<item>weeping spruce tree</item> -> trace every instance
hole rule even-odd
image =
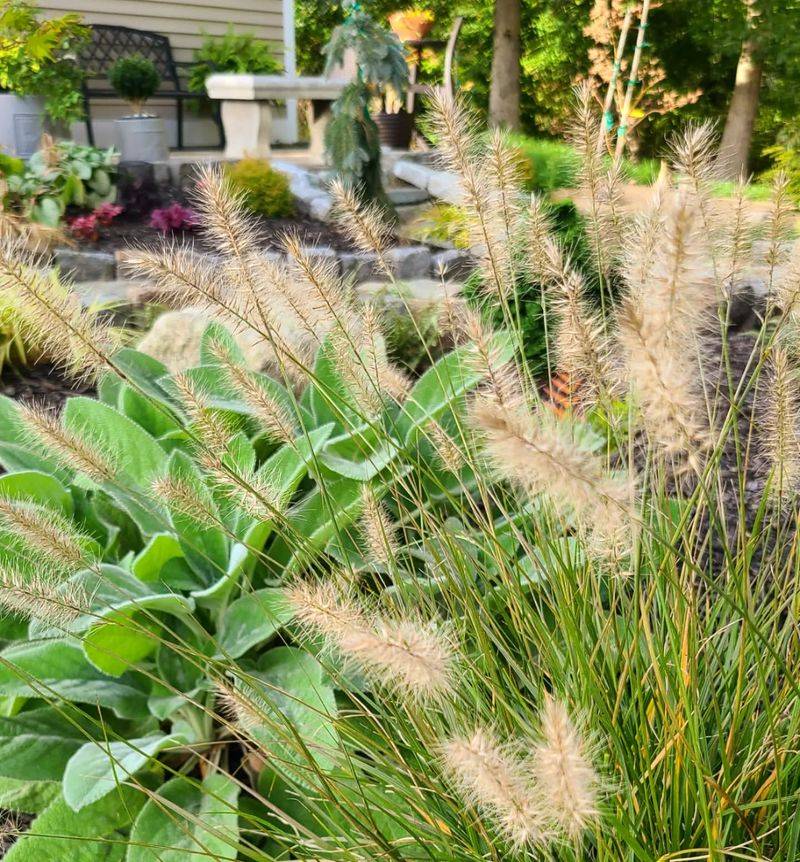
[[[408,72],[403,47],[396,35],[383,28],[355,2],[347,4],[346,20],[335,29],[325,51],[327,58],[326,73],[345,62],[348,49],[355,53],[356,73],[353,79],[344,89],[332,109],[332,117],[326,131],[325,144],[333,166],[345,182],[354,188],[359,198],[365,202],[375,201],[390,213],[392,208],[383,186],[378,128],[371,116],[370,106],[388,89],[401,96],[407,86]]]

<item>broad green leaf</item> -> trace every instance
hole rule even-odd
[[[166,454],[153,437],[137,424],[116,410],[91,398],[77,396],[68,400],[64,410],[64,421],[65,427],[100,445],[116,462],[121,473],[141,488],[147,489],[157,477],[163,475],[167,462]]]
[[[61,781],[31,781],[0,776],[0,808],[32,814],[37,814],[43,811],[57,797],[61,794]]]
[[[123,386],[125,385],[120,377],[114,373],[108,372],[101,377],[97,386],[97,395],[100,401],[115,408],[119,402],[119,394]]]
[[[158,381],[169,374],[167,367],[154,358],[146,354],[130,348],[123,348],[114,355],[114,363],[132,383],[144,393],[175,412],[175,401],[170,398]]]
[[[101,564],[99,572],[87,570],[78,573],[71,578],[69,583],[74,586],[79,585],[91,599],[89,612],[79,616],[65,626],[73,634],[84,632],[121,611],[132,613],[136,611],[160,611],[177,616],[190,613],[194,610],[194,603],[191,599],[172,592],[165,591],[160,583],[149,584],[141,581],[132,574],[119,566],[108,564]],[[50,629],[43,623],[31,623],[31,636],[54,636],[59,630]]]
[[[171,533],[158,533],[153,536],[143,550],[137,555],[132,564],[131,571],[140,581],[149,582],[159,580],[164,566],[171,560],[177,558],[183,558],[183,552],[177,539]]]
[[[182,428],[171,412],[158,402],[140,393],[126,383],[120,387],[117,404],[118,408],[122,413],[144,429],[149,434],[154,438],[158,438],[165,434],[177,431]]]
[[[201,784],[181,776],[172,779],[159,789],[156,797],[147,802],[134,823],[126,862],[188,862],[192,859],[211,859],[223,862],[236,859],[239,841],[238,810],[239,785],[232,779],[220,773],[214,773],[206,777]],[[176,811],[185,812],[184,816],[176,816]]]
[[[338,371],[330,343],[326,341],[318,351],[311,381],[303,394],[301,404],[312,411],[317,424],[333,422],[339,427],[358,427],[363,421],[348,391],[344,381]]]
[[[268,640],[280,631],[283,626],[291,620],[294,614],[286,599],[284,591],[278,588],[265,588],[241,596],[226,609],[222,619],[218,641],[219,655],[237,659],[253,647]]]
[[[55,798],[5,856],[6,862],[120,862],[124,859],[127,830],[145,802],[146,794],[134,788],[122,787],[115,793],[77,813],[70,809],[61,795]]]
[[[0,775],[28,781],[60,781],[67,763],[71,756],[86,742],[88,730],[51,707],[42,707],[10,717],[0,718]]]
[[[467,392],[478,384],[484,376],[484,371],[471,359],[475,351],[469,344],[453,351],[440,359],[419,378],[406,399],[396,422],[396,433],[399,439],[408,442],[412,434],[431,420],[439,417]],[[496,354],[498,364],[512,359],[514,349],[512,336],[505,332],[498,332],[493,339],[492,349]]]
[[[270,649],[260,659],[252,676],[262,684],[248,682],[247,690],[252,691],[266,720],[252,729],[252,733],[266,751],[274,753],[273,763],[277,769],[291,773],[295,779],[305,784],[304,774],[307,768],[307,759],[309,754],[321,770],[331,769],[336,761],[334,754],[338,747],[338,737],[334,724],[337,711],[334,690],[320,663],[306,651],[289,646]]]
[[[73,504],[71,496],[61,483],[54,477],[46,473],[28,470],[0,476],[0,496],[8,499],[33,502],[59,511],[66,516],[71,516],[73,509]]]
[[[362,482],[369,481],[389,465],[399,452],[399,448],[384,429],[366,424],[351,432],[340,436],[330,441],[320,459],[324,466],[336,474]]]
[[[88,662],[79,643],[64,639],[51,639],[44,641],[18,644],[7,648],[0,654],[0,693],[19,697],[56,698],[110,708],[121,717],[138,718],[146,715],[147,682],[137,675],[127,674],[115,679],[101,673]]]
[[[94,741],[86,743],[71,757],[64,772],[63,783],[64,799],[71,809],[77,812],[111,792],[141,770],[162,751],[185,744],[183,737],[157,734],[128,740],[110,741]]]
[[[288,526],[282,527],[282,535],[278,536],[270,549],[270,564],[274,566],[286,565],[288,570],[292,570],[308,561],[321,551],[332,537],[353,522],[362,509],[362,483],[355,480],[344,478],[327,482],[318,488],[287,514]]]
[[[106,616],[103,621],[91,626],[83,637],[83,650],[90,662],[101,671],[115,677],[120,676],[156,650],[159,643],[160,624],[144,614],[130,609],[116,611]]]

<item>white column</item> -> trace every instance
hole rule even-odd
[[[291,77],[296,76],[296,49],[295,26],[295,0],[282,0],[284,47],[284,74]],[[288,143],[296,143],[299,137],[298,124],[298,113],[297,100],[286,101],[286,126]]]

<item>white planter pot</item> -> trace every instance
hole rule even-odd
[[[156,162],[166,161],[169,155],[165,130],[161,118],[154,116],[128,116],[116,120],[115,124],[118,146],[123,161]]]
[[[39,97],[21,97],[8,93],[0,93],[0,151],[21,158],[27,158],[39,149],[40,140],[44,129],[43,99]]]

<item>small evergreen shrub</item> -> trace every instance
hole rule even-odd
[[[227,176],[234,191],[242,195],[245,206],[250,212],[268,218],[284,218],[292,216],[294,212],[294,202],[287,180],[284,175],[272,168],[266,160],[253,158],[246,158],[227,168]]]
[[[123,99],[130,104],[136,114],[141,113],[144,104],[157,92],[161,79],[154,63],[150,60],[137,54],[118,59],[109,72],[109,82],[117,94]]]

